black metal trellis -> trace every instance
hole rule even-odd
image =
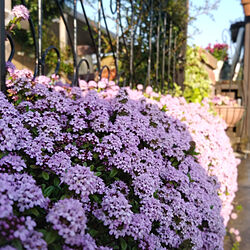
[[[150,20],[149,37],[149,51],[148,60],[147,77],[147,85],[150,85],[151,83],[150,75],[151,71],[152,52],[152,38],[153,22],[153,2],[154,4],[153,0],[151,0],[150,3]]]
[[[97,74],[94,75],[101,77],[104,69],[107,69],[109,77],[111,76],[111,71],[108,66],[101,67],[101,60],[104,55],[102,49],[104,45],[102,38],[103,34],[107,36],[109,44],[114,60],[116,76],[116,80],[119,85],[120,76],[124,81],[129,80],[128,82],[131,87],[135,87],[136,81],[137,68],[142,62],[135,63],[137,58],[138,40],[137,40],[144,28],[141,25],[142,19],[145,23],[148,14],[149,26],[148,33],[142,36],[143,42],[147,38],[147,47],[142,50],[141,54],[146,53],[144,65],[146,63],[144,87],[153,83],[159,84],[158,90],[163,90],[165,85],[165,81],[169,82],[169,76],[172,74],[170,78],[175,79],[175,64],[170,69],[170,61],[172,56],[174,63],[177,57],[174,53],[171,47],[175,47],[176,37],[172,38],[172,27],[168,27],[172,20],[167,20],[167,13],[162,10],[161,3],[165,6],[165,2],[151,0],[147,4],[143,1],[136,1],[110,0],[109,5],[110,11],[114,18],[116,26],[114,35],[110,33],[102,0],[97,0],[98,19],[97,23],[91,22],[88,19],[83,0],[72,0],[73,24],[72,29],[69,23],[66,19],[64,10],[59,0],[54,0],[61,18],[65,26],[69,44],[73,57],[74,72],[72,78],[72,86],[78,85],[79,70],[81,65],[85,63],[87,67],[87,75],[90,75],[90,62],[85,58],[81,58],[78,63],[77,56],[77,45],[79,34],[77,34],[78,27],[78,11],[83,14],[94,52],[97,60],[96,64]],[[43,45],[43,32],[42,28],[43,22],[43,4],[46,2],[42,0],[37,0],[38,6],[38,31],[36,35],[35,26],[30,17],[28,21],[33,40],[35,58],[34,73],[34,77],[45,73],[45,69],[46,61],[49,56],[49,52],[53,50],[57,56],[57,62],[55,68],[54,73],[58,73],[61,61],[60,50],[51,44],[47,49]],[[4,1],[0,1],[1,28],[0,39],[1,39],[0,56],[1,92],[5,89],[5,50],[5,41],[7,40],[11,46],[11,52],[8,58],[9,62],[13,58],[15,49],[11,34],[5,32],[4,23]],[[126,9],[130,3],[130,15],[128,27],[124,27],[122,19],[122,11],[124,11],[124,3],[126,3]],[[125,53],[128,60],[128,69],[123,68],[119,69],[119,63]],[[97,29],[97,37],[94,36],[93,24]],[[21,3],[27,7],[27,1],[21,0]],[[156,13],[152,10],[159,4],[160,4]],[[157,34],[154,39],[152,34]],[[100,25],[104,22],[104,28]],[[156,79],[153,81],[153,74]],[[157,19],[153,16],[157,14]],[[167,30],[170,29],[170,35]],[[124,37],[127,35],[128,40]],[[73,30],[73,37],[71,32]],[[80,6],[79,10],[76,9]],[[77,3],[80,3],[78,7]]]
[[[5,59],[5,27],[4,29],[5,23],[5,17],[4,19],[5,13],[5,1],[0,1],[0,39],[0,90],[3,92],[5,92],[6,88],[5,83],[6,70]]]

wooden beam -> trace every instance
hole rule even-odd
[[[245,103],[246,107],[245,122],[245,136],[248,142],[247,146],[247,150],[250,150],[250,16],[246,16],[245,19],[245,33],[244,52],[244,76],[243,80]]]

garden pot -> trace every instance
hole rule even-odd
[[[223,106],[216,106],[215,109],[217,113],[221,116],[223,120],[227,123],[228,127],[234,127],[237,122],[240,121],[243,116],[245,109],[244,107],[240,106],[241,107]]]
[[[250,0],[241,0],[241,4],[242,4],[244,10],[245,16],[250,16]]]

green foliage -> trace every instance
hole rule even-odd
[[[169,91],[169,87],[173,90],[175,80],[173,74],[178,72],[178,68],[182,59],[180,55],[183,43],[186,41],[186,36],[183,30],[187,22],[187,17],[186,0],[171,0],[169,1],[161,0],[159,1],[153,1],[152,20],[153,25],[152,30],[152,44],[150,82],[147,77],[149,53],[150,14],[150,1],[134,1],[134,15],[133,28],[135,29],[134,42],[133,74],[134,76],[132,80],[133,88],[138,84],[144,84],[152,86],[156,92],[163,91]],[[127,46],[124,43],[120,44],[120,66],[119,70],[123,73],[121,77],[121,81],[130,79],[130,59],[131,37],[131,12],[130,1],[125,1],[128,3],[123,5],[122,18],[124,20],[124,33],[122,34]],[[157,32],[158,24],[160,29],[159,44],[159,61],[157,61]],[[165,72],[162,76],[163,57],[165,61]],[[164,28],[164,17],[167,13],[167,24]],[[165,55],[163,55],[163,46],[165,46]],[[161,82],[163,82],[163,89],[160,88]],[[170,26],[172,23],[172,29],[170,32]],[[168,49],[171,43],[171,50]],[[158,76],[156,73],[158,67]],[[166,35],[165,41],[164,39],[164,35]]]
[[[201,57],[199,54],[199,48],[197,47],[189,47],[188,45],[186,58],[185,77],[185,83],[184,81],[185,88],[183,94],[183,95],[188,102],[197,102],[201,103],[201,102],[205,97],[209,97],[209,96],[211,92],[211,82],[209,79],[208,74],[204,68],[202,66],[201,61]],[[204,55],[201,56],[204,57]]]

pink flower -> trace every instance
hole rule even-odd
[[[102,79],[102,80],[98,82],[98,88],[103,89],[105,89],[107,85],[105,81]]]
[[[237,219],[238,215],[236,213],[232,213],[231,216],[232,219]]]
[[[137,87],[138,90],[141,91],[143,90],[143,85],[142,84],[138,84]]]
[[[88,88],[88,83],[84,80],[79,80],[79,86],[81,90],[87,90]]]
[[[153,91],[152,87],[150,86],[149,85],[146,89],[146,94],[150,95]]]
[[[108,83],[108,87],[115,86],[117,84],[113,81],[109,81]]]
[[[239,242],[241,241],[241,237],[240,236],[236,236],[236,241]]]
[[[42,84],[49,87],[52,83],[51,79],[48,77],[42,75],[37,77],[36,76],[35,82],[41,84]]]
[[[59,75],[53,74],[52,73],[51,79],[55,81],[55,80],[59,80]]]
[[[88,81],[88,86],[90,89],[97,88],[97,83],[94,81],[90,81],[89,83]]]
[[[12,10],[11,14],[12,14],[19,19],[23,20],[27,20],[29,17],[29,12],[27,8],[23,5],[19,5],[15,6]]]
[[[235,230],[234,233],[234,234],[238,236],[239,234],[239,230]]]

